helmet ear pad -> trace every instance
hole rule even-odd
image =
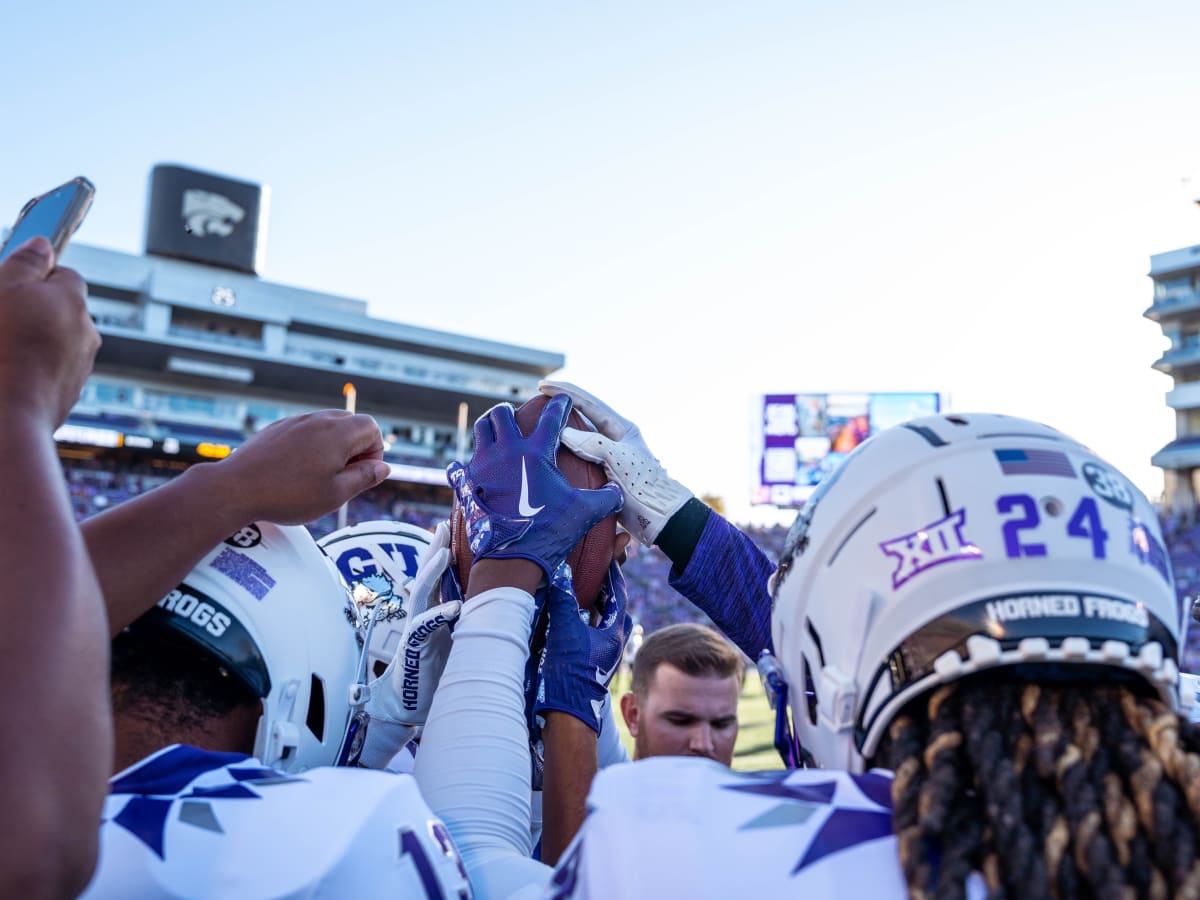
[[[265,764],[291,772],[334,763],[340,755],[350,716],[350,691],[356,681],[360,652],[353,608],[346,588],[334,567],[304,527],[253,523],[210,551],[179,585],[138,622],[171,631],[206,652],[262,702],[262,708],[254,743],[254,754]]]
[[[1005,416],[964,414],[928,417],[879,433],[853,452],[799,512],[772,583],[774,641],[777,658],[789,678],[798,736],[820,765],[860,771],[892,719],[907,702],[938,685],[990,669],[1071,666],[1082,678],[1104,666],[1134,674],[1166,701],[1177,704],[1179,618],[1173,580],[1154,508],[1119,472],[1069,437],[1037,423]],[[816,712],[801,707],[798,696],[811,677]]]

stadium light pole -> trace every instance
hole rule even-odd
[[[456,460],[465,463],[465,454],[467,439],[468,404],[465,402],[460,402],[458,409],[457,434]]]
[[[343,385],[343,393],[345,401],[345,409],[351,413],[356,413],[356,400],[357,394],[356,389],[353,383],[348,382]],[[339,508],[337,518],[337,527],[339,530],[345,528],[347,523],[348,501]]]

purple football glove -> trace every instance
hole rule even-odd
[[[474,425],[475,453],[467,466],[452,462],[446,472],[464,514],[473,561],[485,558],[524,558],[541,566],[548,582],[573,547],[595,523],[620,509],[624,498],[613,482],[593,491],[573,488],[554,462],[563,428],[571,411],[571,399],[564,395],[550,399],[543,409],[536,427],[529,437],[522,436],[511,404],[500,403],[478,419]]]
[[[556,575],[549,589],[548,605],[549,624],[533,710],[535,717],[543,717],[546,710],[556,710],[572,715],[599,733],[601,727],[603,702],[610,682],[620,662],[631,628],[631,617],[626,613],[627,591],[619,565],[615,560],[610,566],[603,596],[601,621],[594,627],[588,623],[588,613],[579,608],[572,590],[569,567],[564,566]]]

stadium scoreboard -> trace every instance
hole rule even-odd
[[[751,501],[754,505],[772,505],[785,508],[802,506],[823,478],[833,471],[852,450],[873,434],[911,419],[941,412],[942,396],[935,392],[846,392],[842,393],[787,393],[765,394],[756,399],[755,464]]]

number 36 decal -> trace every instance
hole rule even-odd
[[[1023,557],[1043,557],[1047,555],[1046,544],[1024,539],[1022,533],[1037,529],[1041,521],[1037,502],[1033,497],[1023,494],[1008,494],[997,498],[996,505],[997,512],[1003,515],[1014,515],[1003,526],[1006,555],[1010,558]],[[1092,556],[1096,559],[1106,559],[1106,544],[1110,534],[1103,528],[1095,498],[1083,497],[1065,525],[1067,536],[1090,541]]]

